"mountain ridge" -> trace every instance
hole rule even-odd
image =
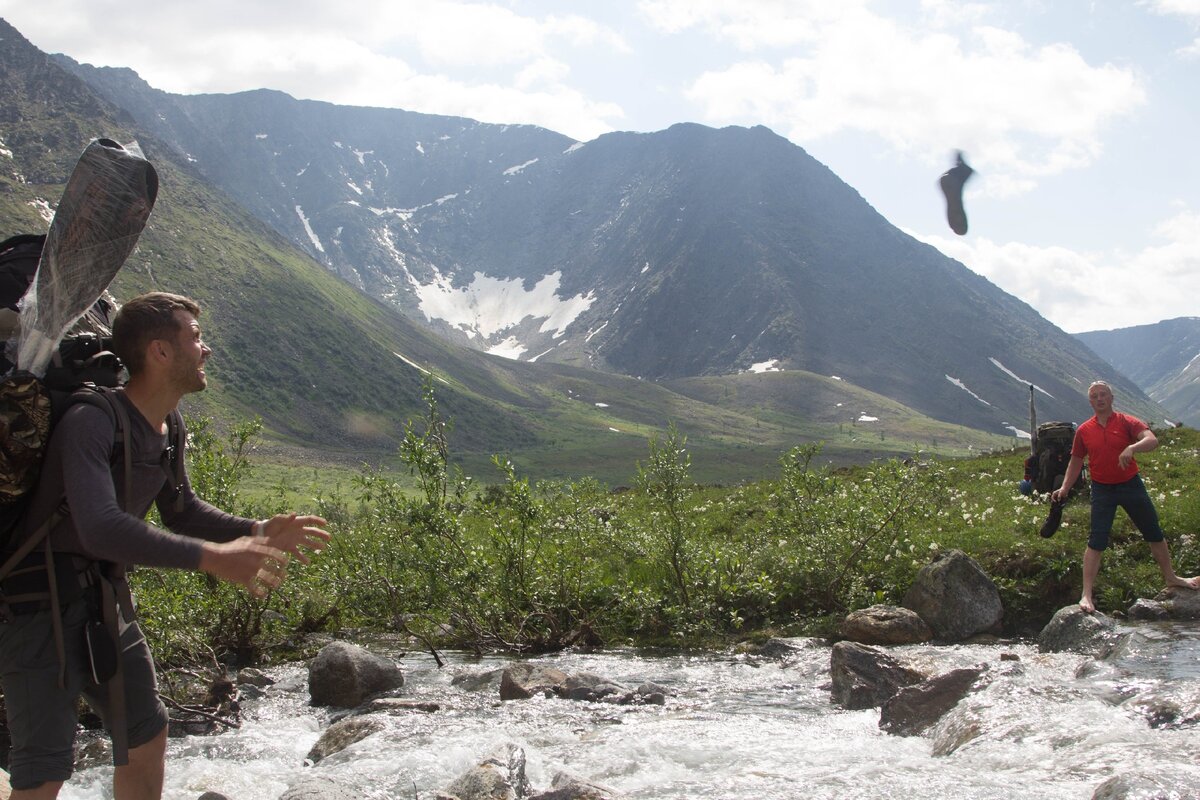
[[[855,191],[801,148],[763,127],[714,129],[686,122],[656,133],[608,133],[584,144],[532,126],[495,126],[392,109],[349,108],[292,99],[278,91],[189,97],[130,87],[136,75],[72,66],[116,102],[129,95],[155,101],[135,114],[146,125],[181,114],[204,147],[176,141],[177,150],[201,153],[195,165],[263,220],[334,271],[452,341],[511,357],[568,363],[662,381],[741,372],[759,363],[838,376],[941,420],[999,432],[1022,426],[1030,382],[1044,389],[1045,414],[1066,419],[1086,418],[1085,385],[1111,369],[1090,350],[982,277],[893,227]],[[1135,411],[1157,419],[1163,411],[1130,381],[1114,377]]]
[[[1008,440],[912,414],[883,421],[871,437],[837,439],[833,425],[809,422],[804,402],[767,414],[752,408],[724,409],[652,382],[565,365],[515,362],[458,346],[407,320],[393,305],[369,297],[298,249],[295,243],[208,182],[196,162],[142,128],[131,113],[95,95],[88,86],[32,46],[12,28],[0,22],[0,87],[7,99],[0,132],[0,226],[11,233],[44,229],[66,178],[87,140],[97,135],[140,142],[161,175],[161,197],[138,247],[113,284],[118,299],[158,287],[193,295],[205,309],[200,321],[214,350],[209,391],[188,398],[188,408],[228,422],[261,413],[268,430],[267,449],[305,463],[395,463],[395,447],[409,421],[423,414],[422,383],[433,379],[441,411],[454,421],[453,445],[457,454],[504,454],[535,475],[595,474],[605,479],[627,481],[636,460],[645,455],[645,441],[674,420],[706,462],[696,464],[698,478],[728,480],[771,472],[781,452],[801,441],[829,439],[828,458],[845,461],[908,453],[931,445],[930,429],[941,452],[964,452],[1002,445]],[[843,401],[854,405],[891,404],[847,385]]]
[[[1200,425],[1200,317],[1182,317],[1151,324],[1111,330],[1093,331],[1076,334],[1079,339],[1133,380],[1153,399],[1160,403],[1176,420],[1195,427]]]

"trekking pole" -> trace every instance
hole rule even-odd
[[[1030,398],[1029,403],[1031,442],[1031,456],[1036,455],[1037,437],[1037,429],[1036,414],[1034,398],[1034,386],[1031,382],[1029,386]]]

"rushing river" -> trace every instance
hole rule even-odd
[[[362,798],[429,798],[506,741],[524,748],[530,782],[540,791],[560,769],[613,788],[632,798],[894,798],[930,800],[1005,798],[1090,798],[1098,785],[1113,775],[1164,774],[1177,777],[1188,798],[1200,783],[1200,726],[1188,717],[1200,718],[1200,625],[1140,625],[1130,643],[1105,663],[1070,654],[1042,654],[1030,643],[892,648],[895,656],[931,674],[981,663],[990,665],[986,687],[967,697],[925,736],[904,738],[880,731],[878,710],[847,711],[831,706],[828,695],[830,648],[818,640],[787,640],[798,650],[783,661],[732,655],[648,655],[631,652],[561,654],[543,660],[569,672],[589,670],[631,687],[650,680],[674,690],[664,706],[618,706],[544,698],[500,703],[496,686],[470,692],[451,684],[454,675],[503,667],[505,660],[451,654],[441,670],[428,654],[374,651],[397,657],[406,675],[402,698],[439,703],[441,711],[382,715],[386,728],[309,768],[303,759],[329,722],[331,712],[308,706],[306,670],[300,664],[275,669],[276,683],[262,699],[245,702],[243,727],[220,735],[170,740],[166,798],[194,800],[208,789],[237,800],[273,800],[306,774],[321,774],[360,789]],[[110,797],[111,768],[99,767],[78,773],[60,795],[71,800]]]

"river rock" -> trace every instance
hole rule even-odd
[[[1099,612],[1088,613],[1076,604],[1061,608],[1040,632],[1037,642],[1041,652],[1073,652],[1100,657],[1109,652],[1120,637],[1116,631],[1115,622],[1109,617]]]
[[[206,791],[197,800],[231,800],[227,796],[218,792]]]
[[[850,642],[840,642],[834,645],[831,655],[831,701],[847,709],[853,710],[880,706],[901,688],[915,684],[925,679],[925,674],[905,666],[890,656],[877,649]]]
[[[351,708],[359,705],[369,696],[403,686],[403,674],[394,662],[375,655],[359,646],[343,642],[332,642],[320,651],[309,667],[309,688],[312,705]]]
[[[1171,615],[1169,609],[1162,603],[1140,597],[1126,612],[1128,619],[1139,621],[1160,621],[1169,619]]]
[[[1193,620],[1200,619],[1200,591],[1193,590],[1180,587],[1168,587],[1155,596],[1154,601],[1166,609],[1169,618],[1177,620]]]
[[[378,697],[368,701],[355,710],[355,714],[363,714],[384,713],[394,715],[412,712],[434,713],[440,710],[440,704],[429,701],[415,701],[392,697]]]
[[[1091,800],[1177,800],[1200,797],[1200,780],[1192,773],[1187,773],[1177,768],[1165,771],[1160,770],[1118,775],[1108,779],[1099,785],[1093,793]]]
[[[628,688],[612,682],[600,675],[588,672],[580,672],[567,675],[565,680],[553,690],[559,697],[573,700],[597,702],[610,698],[619,699],[632,693]]]
[[[933,631],[917,613],[909,609],[890,605],[876,605],[852,612],[841,622],[840,631],[842,637],[848,640],[869,645],[897,645],[927,642],[933,638]]]
[[[763,642],[746,642],[739,645],[737,651],[766,659],[773,659],[783,661],[787,661],[796,657],[801,652],[801,648],[783,639],[777,638],[770,638]]]
[[[960,703],[955,706],[936,723],[928,734],[931,755],[935,757],[946,757],[965,745],[983,735],[984,723],[979,713],[968,704]]]
[[[0,800],[8,800],[11,794],[11,790],[8,773],[4,769],[0,769]]]
[[[553,778],[549,789],[532,795],[527,800],[614,800],[623,796],[618,792],[609,788],[583,779],[565,772],[557,772]]]
[[[111,739],[102,731],[85,730],[77,734],[75,744],[74,769],[77,771],[112,764],[112,750]]]
[[[979,633],[990,631],[998,627],[1003,617],[1003,608],[998,589],[990,578],[974,560],[960,550],[952,550],[936,557],[934,561],[922,568],[904,597],[902,605],[918,614],[931,628],[936,638],[945,641],[961,641]]]
[[[472,670],[464,671],[454,675],[450,684],[465,691],[481,691],[490,689],[499,684],[504,669],[493,669],[484,671]]]
[[[380,719],[370,716],[353,716],[335,722],[321,735],[308,754],[307,759],[314,764],[383,729],[384,725]]]
[[[525,772],[526,760],[524,750],[515,744],[507,743],[479,764],[466,772],[447,787],[443,795],[464,800],[517,800],[526,797],[531,792]]]
[[[296,783],[281,795],[279,800],[362,800],[363,793],[359,788],[345,785],[325,776],[309,776]]]
[[[261,689],[265,689],[274,684],[275,680],[262,671],[256,668],[243,668],[237,674],[237,684],[240,686],[251,686]]]
[[[528,699],[537,694],[552,694],[567,681],[568,675],[563,671],[551,666],[526,662],[517,662],[505,668],[501,676],[500,689],[500,700]]]
[[[891,734],[905,736],[920,735],[931,727],[971,691],[980,677],[987,669],[986,664],[973,667],[956,669],[914,685],[902,688],[883,704],[879,727]]]

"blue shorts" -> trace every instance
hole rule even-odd
[[[1107,547],[1117,507],[1123,508],[1132,522],[1141,533],[1144,540],[1152,543],[1164,540],[1157,513],[1139,474],[1127,481],[1116,484],[1104,484],[1093,481],[1091,487],[1091,528],[1087,547],[1102,552]]]
[[[76,702],[82,694],[111,731],[107,685],[96,685],[91,677],[83,630],[89,618],[87,604],[80,598],[62,608],[64,643],[66,654],[66,690],[58,686],[59,663],[48,610],[16,615],[11,622],[0,622],[0,674],[12,743],[9,766],[11,786],[15,789],[33,789],[48,781],[64,781],[72,775],[74,763],[74,741],[77,724]],[[126,724],[130,749],[151,742],[168,722],[167,712],[157,693],[156,675],[149,648],[136,622],[123,629],[121,639],[126,700]]]

